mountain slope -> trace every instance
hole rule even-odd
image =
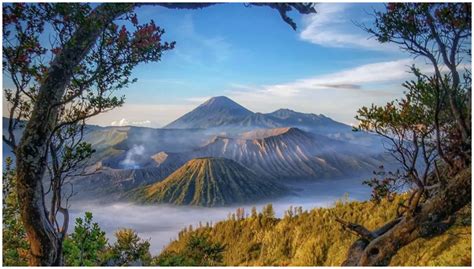
[[[254,113],[226,97],[222,96],[218,97],[213,97],[193,110],[164,127],[170,129],[187,129],[191,128],[202,129],[206,129],[210,132],[218,133],[223,132],[230,134],[234,134],[259,128],[269,129],[267,128],[296,127],[313,133],[330,137],[336,140],[344,141],[373,147],[380,144],[380,139],[374,136],[364,132],[353,132],[351,126],[336,121],[321,114],[305,113],[298,112],[288,109],[279,109],[270,113]]]
[[[186,259],[181,258],[187,253],[190,240],[197,237],[206,239],[209,244],[218,244],[226,246],[220,266],[340,266],[346,258],[346,251],[358,237],[334,224],[334,216],[344,216],[352,222],[356,222],[370,229],[374,229],[393,219],[396,215],[398,203],[406,199],[406,196],[397,196],[394,201],[382,200],[376,207],[370,202],[338,202],[331,208],[316,208],[309,210],[288,210],[291,214],[286,213],[284,218],[270,218],[262,212],[240,219],[230,219],[216,223],[209,227],[199,227],[191,231],[186,229],[181,231],[178,238],[170,243],[162,252],[158,259],[158,265],[164,265],[170,261],[174,262],[171,266],[186,266]],[[471,266],[471,206],[469,205],[456,214],[455,223],[447,232],[438,236],[417,239],[400,250],[390,262],[390,266]],[[191,264],[195,266],[202,264]]]
[[[210,99],[193,110],[164,127],[167,128],[176,128],[180,129],[197,128],[213,128],[220,127],[249,129],[258,128],[267,128],[286,127],[290,126],[295,127],[306,127],[314,129],[320,128],[324,129],[341,130],[341,128],[346,130],[351,128],[349,126],[335,121],[323,115],[308,114],[297,112],[287,109],[280,109],[271,113],[254,113],[228,98],[224,96],[219,96]]]
[[[235,123],[253,114],[254,113],[228,98],[223,96],[213,97],[190,112],[167,125],[165,128],[175,128],[179,129],[198,128],[209,128],[230,125]]]
[[[217,206],[222,206],[230,204],[251,202],[283,194],[287,191],[285,188],[268,180],[264,180],[248,169],[234,161],[222,158],[197,158],[189,161],[161,182],[134,191],[132,195],[133,199],[140,202],[151,203],[170,203],[178,205]]]
[[[210,156],[231,159],[240,163],[262,176],[281,179],[312,179],[351,176],[371,171],[381,163],[366,153],[367,149],[351,144],[338,141],[322,136],[312,134],[296,128],[274,128],[243,133],[239,138],[233,138],[218,136],[211,140],[209,144],[194,151],[180,154],[181,158],[177,158],[175,153],[170,155],[174,158],[169,160],[169,164],[177,159],[192,158]],[[160,163],[167,164],[167,159],[163,158]]]
[[[176,170],[179,166],[172,163],[165,166],[153,167],[153,166],[136,169],[115,169],[108,167],[101,167],[100,163],[94,168],[98,168],[95,172],[92,167],[88,168],[92,171],[88,175],[75,177],[70,180],[74,187],[73,191],[77,194],[73,196],[73,200],[83,200],[96,199],[109,202],[121,198],[124,193],[141,186],[145,186],[164,179]],[[69,192],[69,185],[66,185],[67,191]]]
[[[281,125],[286,126],[292,126],[296,127],[301,126],[313,127],[314,128],[318,127],[331,128],[335,130],[350,127],[346,125],[335,121],[330,118],[323,115],[322,114],[318,115],[311,113],[304,113],[298,112],[288,109],[280,109],[270,113],[264,114],[269,117],[270,117]]]

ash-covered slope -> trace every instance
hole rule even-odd
[[[285,194],[288,189],[269,180],[256,175],[255,173],[234,161],[222,158],[197,158],[189,161],[164,180],[155,184],[133,191],[128,195],[135,201],[146,203],[169,203],[178,205],[215,206],[222,206],[232,204],[251,202]]]
[[[169,162],[165,165],[161,165],[159,155],[155,156],[156,152],[167,151],[189,151],[203,144],[208,139],[207,135],[192,129],[181,130],[175,129],[157,129],[137,127],[99,127],[95,126],[92,128],[88,127],[85,139],[92,144],[96,152],[92,157],[86,172],[87,176],[78,176],[71,179],[76,195],[72,198],[78,200],[97,198],[109,201],[132,189],[153,183],[164,179],[181,166],[183,162]]]
[[[116,169],[104,166],[99,163],[94,167],[89,167],[87,175],[74,177],[70,181],[76,194],[71,198],[75,200],[95,199],[110,202],[121,198],[124,193],[138,187],[148,185],[164,179],[180,167],[179,165],[171,162],[164,166],[153,166],[143,167],[136,169]],[[68,183],[65,188],[70,187]],[[66,192],[70,192],[67,188]]]
[[[338,141],[322,136],[309,133],[296,128],[276,128],[274,129],[260,130],[243,133],[240,138],[216,137],[205,146],[192,152],[177,154],[169,154],[174,157],[168,163],[178,160],[184,161],[185,157],[191,158],[211,156],[231,159],[240,163],[262,176],[281,179],[312,179],[351,176],[372,171],[376,167],[382,162],[370,156],[365,148],[348,143]],[[163,158],[160,163],[165,164],[169,161]]]
[[[321,114],[305,113],[298,112],[288,109],[279,109],[270,113],[255,113],[249,110],[226,97],[222,96],[218,97],[213,97],[193,110],[164,127],[168,129],[188,129],[193,128],[202,129],[206,129],[210,132],[218,133],[225,132],[229,134],[234,134],[259,128],[267,129],[272,128],[295,127],[313,133],[326,136],[341,141],[350,142],[355,144],[368,145],[374,148],[374,146],[380,146],[380,139],[373,135],[363,132],[353,132],[351,126],[336,121]]]

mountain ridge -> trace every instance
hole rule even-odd
[[[253,112],[244,107],[227,97],[223,96],[219,96],[211,98],[189,112],[165,126],[162,128],[179,128],[183,129],[194,128],[214,128],[226,126],[241,127],[251,127],[270,128],[290,126],[295,126],[299,124],[309,125],[314,124],[331,124],[340,127],[348,127],[347,125],[335,121],[327,117],[322,114],[318,115],[311,113],[302,113],[286,108],[282,108],[272,112],[268,113]],[[216,116],[215,113],[222,113]]]
[[[169,155],[169,161],[166,156],[160,159],[161,165],[166,165],[177,162],[184,162],[189,159],[208,156],[225,158],[233,160],[247,167],[262,176],[277,179],[311,179],[337,177],[354,175],[366,171],[371,171],[381,163],[374,158],[360,153],[364,148],[332,139],[324,136],[312,134],[295,127],[289,127],[266,130],[259,130],[245,133],[240,137],[215,136],[205,145],[193,151],[178,153],[161,153],[162,156]]]

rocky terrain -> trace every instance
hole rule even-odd
[[[355,175],[366,172],[381,164],[380,160],[363,154],[369,150],[362,146],[357,146],[319,135],[313,134],[292,127],[286,128],[266,129],[243,133],[240,137],[234,138],[219,136],[214,137],[208,144],[194,151],[179,153],[161,153],[160,165],[164,167],[176,162],[184,162],[188,159],[209,156],[231,159],[240,163],[258,174],[269,178],[290,180],[303,179],[308,180],[322,178],[331,178]]]

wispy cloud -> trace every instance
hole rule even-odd
[[[200,97],[192,97],[186,98],[186,102],[187,102],[191,104],[201,104],[210,99],[211,98],[213,97],[211,96],[202,96]]]
[[[88,124],[95,124],[105,126],[109,125],[120,126],[124,126],[128,125],[146,127],[161,127],[167,124],[186,113],[192,110],[196,104],[184,103],[186,104],[137,104],[127,103],[121,107],[105,113],[96,116],[88,120]]]
[[[265,112],[270,112],[279,108],[288,108],[309,113],[323,113],[335,119],[349,124],[354,122],[354,116],[359,107],[373,103],[382,104],[395,98],[399,98],[403,92],[400,84],[412,76],[407,70],[414,61],[410,59],[399,60],[367,64],[328,74],[305,78],[285,83],[259,86],[247,86],[233,83],[226,95],[254,111]]]
[[[366,90],[367,86],[376,83],[384,83],[403,80],[410,74],[406,71],[414,61],[410,59],[403,59],[391,61],[367,64],[333,73],[324,75],[301,79],[291,82],[280,84],[267,85],[256,87],[245,87],[239,84],[232,93],[255,91],[276,96],[280,96],[284,97],[297,95],[303,91],[326,90],[356,90],[360,92]]]
[[[353,23],[349,17],[347,11],[351,4],[337,3],[323,3],[317,5],[318,14],[305,15],[303,18],[304,27],[300,34],[301,39],[312,43],[327,47],[353,47],[374,50],[386,50],[392,47],[378,43],[378,42],[356,26]]]

